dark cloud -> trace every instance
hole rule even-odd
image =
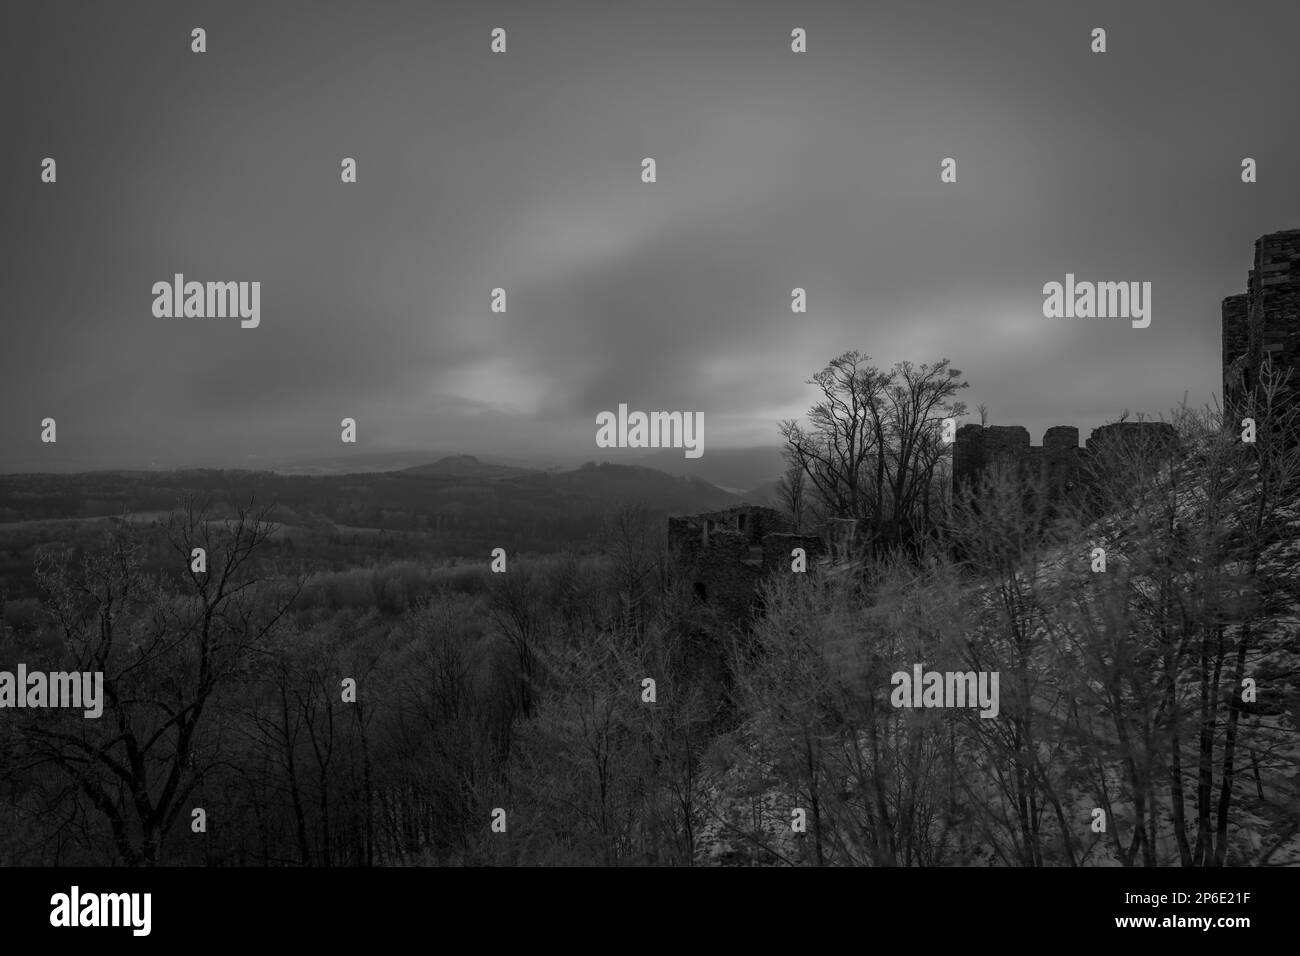
[[[860,347],[883,365],[949,356],[972,383],[963,398],[1035,434],[1058,422],[1090,428],[1126,410],[1160,414],[1184,398],[1201,405],[1218,389],[1218,301],[1242,288],[1256,236],[1300,224],[1292,48],[1300,11],[1293,3],[1139,5],[630,3],[588,4],[305,3],[80,7],[22,2],[6,5],[3,185],[3,346],[0,350],[0,469],[229,462],[338,453],[338,420],[356,416],[369,447],[594,457],[595,413],[626,401],[632,408],[704,411],[707,448],[774,441],[776,420],[803,412],[812,396],[804,381],[836,353]],[[234,320],[154,319],[150,285],[179,271],[191,279],[262,281],[262,327],[243,331]],[[1152,281],[1153,325],[1136,331],[1123,320],[1045,320],[1042,285],[1072,272],[1082,279]],[[1243,155],[1260,160],[1260,183],[1243,186],[1236,170]],[[38,422],[59,418],[58,449],[40,447]],[[487,54],[488,30],[510,30],[506,57]],[[809,29],[809,54],[787,53],[790,28]],[[191,26],[208,28],[209,54],[188,53]],[[1091,27],[1108,28],[1110,53],[1088,53]],[[43,156],[59,159],[58,185],[37,182]],[[359,183],[338,183],[341,157],[358,158]],[[809,314],[789,312],[791,287],[808,288]],[[939,184],[938,162],[958,158],[958,184]],[[642,156],[657,158],[659,183],[639,183]],[[489,312],[489,291],[507,288],[509,313]]]

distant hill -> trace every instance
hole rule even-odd
[[[681,449],[657,449],[627,457],[626,462],[656,469],[672,475],[682,475],[700,479],[725,490],[742,493],[774,481],[785,472],[786,466],[780,445],[743,448],[709,448],[699,459],[686,459]]]
[[[653,468],[605,463],[599,465],[588,463],[580,468],[548,476],[559,489],[612,503],[633,502],[652,509],[688,513],[729,507],[740,502],[740,497],[699,478],[670,475]]]
[[[371,530],[404,535],[399,553],[422,560],[484,555],[497,546],[541,553],[586,544],[600,531],[607,517],[624,504],[638,505],[657,515],[717,510],[742,502],[740,497],[700,479],[669,475],[654,469],[631,465],[591,464],[565,471],[542,471],[485,463],[472,456],[445,456],[437,461],[393,471],[303,475],[258,471],[193,469],[189,470],[0,476],[0,551],[15,561],[14,572],[30,576],[32,547],[64,540],[77,529],[34,525],[128,515],[147,521],[158,520],[191,494],[223,513],[249,501],[277,505],[272,518],[287,529],[307,529],[317,552],[330,547],[360,563],[368,546],[355,535]],[[392,558],[400,549],[392,537],[374,552]],[[0,558],[0,581],[7,567]]]
[[[740,502],[742,496],[696,477],[669,474],[657,469],[635,465],[590,462],[576,469],[547,471],[486,463],[471,455],[453,455],[430,464],[403,469],[398,474],[411,477],[474,479],[497,482],[506,489],[515,484],[522,493],[533,494],[549,492],[567,499],[585,499],[613,506],[626,502],[635,503],[654,510],[689,512],[728,507]]]
[[[454,455],[444,457],[433,463],[401,469],[402,473],[410,475],[440,476],[470,478],[500,478],[515,475],[529,474],[534,470],[505,465],[488,464],[471,455]]]
[[[285,475],[336,475],[387,472],[425,465],[431,460],[446,460],[447,452],[441,451],[419,452],[357,452],[319,458],[284,460],[269,460],[265,462],[249,463],[246,467],[269,471]]]

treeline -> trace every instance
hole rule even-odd
[[[43,627],[5,633],[0,668],[24,662],[30,670],[101,670],[105,675],[105,712],[98,721],[56,710],[8,710],[2,723],[4,823],[0,828],[0,857],[8,864],[370,865],[515,860],[519,862],[621,861],[635,844],[645,860],[690,863],[690,817],[691,781],[709,722],[719,720],[720,671],[700,641],[708,615],[685,598],[658,521],[639,510],[611,519],[603,556],[564,555],[513,564],[502,575],[471,568],[423,569],[411,564],[307,577],[276,574],[259,557],[275,531],[264,515],[244,512],[218,523],[196,506],[173,514],[161,528],[179,566],[190,568],[195,547],[206,551],[207,570],[168,579],[142,571],[141,556],[157,545],[150,527],[115,522],[100,547],[82,556],[44,552],[40,561]],[[507,810],[510,846],[487,839],[489,815],[496,806]],[[641,703],[647,675],[673,707]],[[649,834],[647,818],[629,810],[630,799],[657,820]]]
[[[1172,457],[1153,456],[1138,442],[1116,442],[1093,457],[1087,501],[1053,502],[1035,482],[1008,470],[991,469],[975,496],[955,501],[940,547],[927,548],[918,560],[866,560],[859,578],[812,588],[791,576],[771,581],[767,614],[754,628],[754,642],[738,671],[744,746],[731,748],[727,788],[764,797],[736,808],[731,822],[751,847],[748,858],[807,863],[882,865],[1289,865],[1300,861],[1300,805],[1292,782],[1300,760],[1300,627],[1300,449],[1295,412],[1276,409],[1266,398],[1239,413],[1257,424],[1252,442],[1209,415],[1178,415],[1182,451]],[[916,664],[928,670],[1000,674],[1000,709],[994,720],[973,709],[912,709],[890,706],[891,676]],[[793,834],[789,815],[795,806],[807,812],[806,835]]]
[[[40,552],[38,615],[0,638],[0,669],[103,671],[104,717],[53,710],[0,710],[0,860],[8,864],[331,866],[454,864],[1065,865],[1233,865],[1297,862],[1300,666],[1294,609],[1300,602],[1300,463],[1294,414],[1265,403],[1243,411],[1258,423],[1253,442],[1209,416],[1179,416],[1180,450],[1171,457],[1118,441],[1089,457],[1088,501],[1053,500],[1027,476],[989,467],[977,492],[935,511],[926,467],[902,498],[881,488],[855,499],[894,546],[864,546],[847,561],[768,579],[764,613],[752,622],[722,620],[695,595],[691,576],[651,512],[626,508],[606,522],[594,552],[511,561],[504,573],[403,563],[331,573],[307,570],[276,549],[268,514],[240,510],[215,521],[199,507],[181,508],[156,527],[114,523],[102,543],[79,554]],[[891,699],[894,673],[924,670],[999,674],[996,718],[971,707],[904,708]],[[143,558],[167,548],[168,573],[151,572]],[[925,373],[944,393],[945,367]]]
[[[486,541],[531,550],[555,549],[557,543],[578,544],[598,533],[604,519],[620,503],[634,500],[655,511],[704,509],[735,503],[735,496],[710,485],[635,466],[590,463],[572,471],[552,473],[522,471],[518,474],[449,475],[423,470],[323,476],[286,475],[269,472],[197,470],[166,472],[105,472],[0,476],[0,527],[11,523],[116,516],[127,514],[171,511],[179,498],[189,496],[205,500],[213,514],[228,514],[250,500],[277,502],[276,520],[287,525],[315,528],[368,528],[430,535],[473,548],[460,553],[477,553]]]

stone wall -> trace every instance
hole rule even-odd
[[[1300,230],[1289,230],[1261,236],[1255,243],[1254,267],[1248,273],[1245,294],[1229,296],[1222,301],[1223,395],[1230,400],[1238,400],[1258,382],[1259,368],[1266,353],[1275,365],[1295,370],[1288,390],[1293,396],[1300,387],[1295,377],[1300,375]]]
[[[970,424],[957,429],[954,451],[953,474],[954,490],[976,487],[985,470],[997,463],[1010,464],[1021,479],[1042,477],[1054,493],[1063,493],[1077,482],[1082,452],[1079,446],[1079,429],[1069,426],[1054,426],[1046,431],[1042,446],[1031,445],[1029,431],[1021,426],[982,426]]]
[[[792,551],[796,548],[803,548],[807,557],[808,564],[810,568],[815,560],[826,555],[826,541],[823,536],[791,533],[775,533],[765,536],[762,543],[763,551],[763,574],[778,568],[789,572],[792,560]]]
[[[1012,466],[1021,480],[1042,480],[1049,500],[1058,502],[1078,489],[1084,477],[1089,456],[1108,443],[1121,441],[1156,454],[1171,454],[1178,446],[1177,436],[1172,424],[1157,422],[1122,422],[1094,428],[1083,449],[1079,445],[1079,430],[1072,426],[1054,426],[1046,430],[1041,447],[1031,445],[1028,430],[1021,426],[993,426],[965,425],[957,430],[954,448],[953,475],[954,493],[966,494],[976,487],[985,470],[997,461]]]
[[[1172,424],[1160,422],[1122,422],[1102,426],[1093,430],[1086,444],[1086,450],[1090,453],[1095,453],[1110,444],[1120,444],[1155,454],[1168,454],[1177,449],[1179,442],[1176,430]]]
[[[790,520],[772,508],[741,506],[722,511],[669,519],[669,535],[690,570],[697,598],[737,622],[749,618],[761,578],[777,568],[789,572],[791,550],[803,547],[810,561],[845,558],[852,552],[856,521],[833,521],[817,534],[796,534]],[[1248,276],[1246,293],[1227,297],[1222,304],[1223,394],[1231,396],[1255,381],[1265,353],[1300,379],[1300,229],[1264,235],[1255,243],[1255,264]],[[956,431],[952,473],[954,492],[968,494],[988,467],[998,461],[1012,464],[1022,478],[1043,479],[1049,498],[1056,501],[1079,490],[1090,457],[1109,444],[1120,442],[1155,456],[1175,453],[1179,441],[1173,425],[1159,422],[1121,422],[1095,428],[1082,448],[1077,427],[1056,425],[1046,430],[1041,446],[1033,446],[1024,427],[964,425]],[[1300,389],[1300,382],[1293,379],[1292,392]]]
[[[685,565],[697,600],[717,610],[724,620],[743,622],[752,614],[762,577],[775,570],[790,572],[791,552],[797,546],[805,549],[810,569],[814,561],[826,557],[833,548],[842,549],[851,544],[856,528],[856,521],[837,521],[817,534],[795,534],[792,522],[779,511],[759,506],[738,506],[728,510],[668,518],[669,537]]]
[[[1222,393],[1226,402],[1239,401],[1258,381],[1259,370],[1266,354],[1275,366],[1292,372],[1286,398],[1300,394],[1300,230],[1289,230],[1261,236],[1255,243],[1254,266],[1247,275],[1246,293],[1229,296],[1221,302]],[[1078,429],[1066,425],[1047,429],[1042,446],[1031,446],[1028,431],[1021,426],[994,426],[964,425],[957,431],[953,454],[953,492],[976,487],[981,475],[995,461],[1011,462],[1022,477],[1044,477],[1051,497],[1056,498],[1077,489],[1087,458],[1107,442],[1122,441],[1161,455],[1177,448],[1177,436],[1171,424],[1149,422],[1123,422],[1095,428],[1083,449],[1078,447]]]

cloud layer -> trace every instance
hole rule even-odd
[[[357,418],[362,447],[596,458],[594,415],[626,401],[632,408],[703,411],[709,447],[774,443],[777,420],[802,413],[813,396],[804,381],[838,352],[860,347],[883,365],[950,356],[997,423],[1095,426],[1125,410],[1160,414],[1184,398],[1201,405],[1219,391],[1219,300],[1242,289],[1257,235],[1300,225],[1292,48],[1300,13],[1294,4],[1196,5],[1093,8],[952,4],[382,4],[231,4],[196,13],[161,4],[121,10],[24,4],[2,42],[16,82],[5,84],[3,346],[0,350],[0,470],[216,463],[239,466],[277,457],[339,454],[339,419]],[[1140,331],[1121,320],[1044,320],[1041,286],[1070,272],[1087,279],[1153,282],[1153,325]],[[262,324],[152,317],[150,286],[178,271],[198,280],[261,280]],[[1239,183],[1241,157],[1259,159],[1260,183]],[[59,420],[58,447],[39,444],[39,421]],[[1107,27],[1110,52],[1090,54],[1089,29]],[[488,33],[506,26],[510,52],[491,56]],[[789,53],[791,27],[808,29],[809,53]],[[206,27],[209,53],[189,53],[190,28]],[[38,182],[42,157],[59,160],[57,185]],[[359,183],[338,182],[342,157],[357,158]],[[808,314],[790,313],[790,289],[808,289]],[[939,161],[957,158],[958,183],[939,183]],[[640,183],[642,157],[657,159],[658,183]],[[488,310],[495,286],[508,290],[508,313]]]

